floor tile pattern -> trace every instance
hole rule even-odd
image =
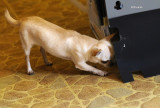
[[[115,66],[107,70],[110,72],[109,76],[103,77],[95,75],[75,69],[75,68],[72,62],[63,60],[52,56],[48,54],[49,60],[53,62],[53,66],[48,67],[44,65],[42,57],[38,46],[34,46],[32,49],[30,58],[32,67],[35,72],[35,74],[31,76],[27,75],[26,70],[25,56],[22,48],[19,36],[18,27],[13,27],[7,23],[4,17],[4,4],[0,2],[0,67],[0,108],[67,108],[132,108],[160,108],[160,76],[152,77],[148,78],[144,78],[139,74],[134,74],[135,81],[130,83],[122,83],[116,66]],[[70,3],[69,0],[7,0],[19,18],[29,16],[39,16],[64,28],[69,29],[75,30],[81,33],[94,37],[90,29],[89,25],[88,16]],[[86,0],[81,0],[84,5]],[[97,66],[99,68],[103,67]]]

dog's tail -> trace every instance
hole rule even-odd
[[[20,22],[19,21],[12,18],[8,10],[6,8],[5,13],[5,17],[8,22],[12,25],[15,26],[19,26],[20,24]]]

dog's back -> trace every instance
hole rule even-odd
[[[71,30],[67,30],[60,27],[43,19],[39,17],[34,16],[30,17],[21,18],[20,20],[16,20],[11,17],[8,11],[6,11],[5,15],[8,22],[13,25],[16,26],[20,26],[20,35],[22,42],[23,48],[25,49],[31,46],[35,45],[42,46],[45,50],[53,55],[57,56],[61,58],[67,56],[68,59],[70,57],[67,55],[72,55],[67,53],[70,53],[69,49],[73,50],[73,49],[77,51],[86,51],[82,49],[91,48],[88,46],[91,46],[97,42],[97,40],[87,36],[81,34],[75,31]],[[64,51],[65,53],[63,53]]]

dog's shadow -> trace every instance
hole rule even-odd
[[[36,74],[32,76],[36,76],[37,73],[38,77],[40,75],[45,75],[50,73],[57,74],[57,73],[62,75],[63,76],[72,76],[83,75],[83,76],[87,75],[85,76],[89,75],[93,75],[95,74],[93,74],[90,72],[80,70],[75,68],[74,64],[71,62],[67,62],[63,61],[63,62],[54,63],[54,61],[52,66],[47,66],[43,64],[41,65],[39,65],[33,68],[33,69],[35,73]],[[111,67],[107,69],[100,65],[89,63],[91,65],[99,69],[107,71],[109,73],[108,75],[103,77],[104,76],[99,76],[101,78],[105,79],[106,81],[111,80],[115,81],[122,82],[121,79],[118,69],[118,67],[116,65]],[[27,75],[27,70],[26,68],[22,68],[17,72],[20,74]],[[99,75],[95,75],[96,76],[97,76]]]
[[[58,71],[60,74],[68,76],[83,75],[93,75],[93,73],[85,71],[80,70],[75,68],[74,64],[72,63],[67,63],[69,64],[65,64],[68,66],[62,65],[64,66],[60,68],[56,68],[55,66],[54,71]],[[122,82],[118,69],[119,68],[115,65],[107,69],[102,66],[98,64],[99,65],[90,63],[89,64],[97,68],[102,70],[106,70],[109,74],[107,76],[98,76],[100,77],[104,79],[106,79],[106,81],[111,80],[115,81]],[[99,75],[96,75],[94,76],[97,76]]]

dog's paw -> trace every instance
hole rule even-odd
[[[104,71],[104,76],[107,76],[108,74],[108,72]]]
[[[102,71],[98,72],[98,75],[103,76],[107,76],[108,74],[108,72]]]
[[[29,70],[31,71],[28,71],[28,75],[34,75],[34,71],[33,70]]]

